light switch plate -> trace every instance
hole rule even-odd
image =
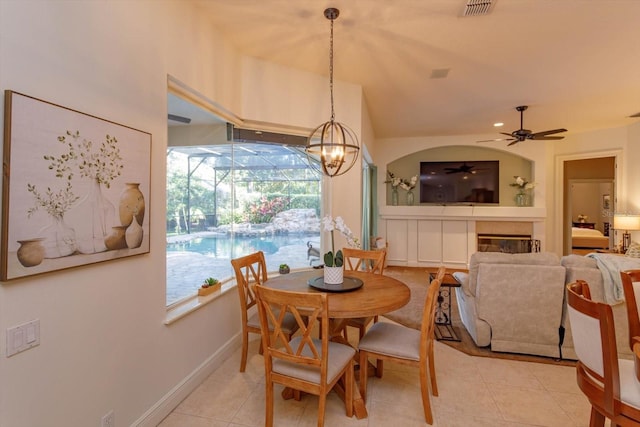
[[[7,329],[6,339],[7,349],[7,357],[9,357],[40,344],[40,322],[38,318],[29,322],[13,327]]]

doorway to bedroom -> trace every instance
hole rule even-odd
[[[601,157],[568,161],[564,162],[564,175],[565,179],[564,228],[565,232],[564,255],[573,253],[582,255],[592,252],[613,250],[615,244],[614,235],[611,226],[615,203],[615,157]]]

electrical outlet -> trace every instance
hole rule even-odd
[[[111,410],[109,412],[102,417],[101,427],[115,427],[115,419],[114,412],[115,411]]]

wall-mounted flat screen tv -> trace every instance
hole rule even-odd
[[[449,204],[499,204],[499,161],[454,161],[420,162],[420,203]]]

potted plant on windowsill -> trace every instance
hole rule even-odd
[[[221,282],[213,277],[210,277],[206,279],[205,278],[204,282],[198,290],[198,296],[205,296],[210,294],[218,290],[220,290],[221,286]]]
[[[282,274],[286,274],[290,273],[290,267],[285,263],[281,264],[280,263],[279,269],[279,273]]]

